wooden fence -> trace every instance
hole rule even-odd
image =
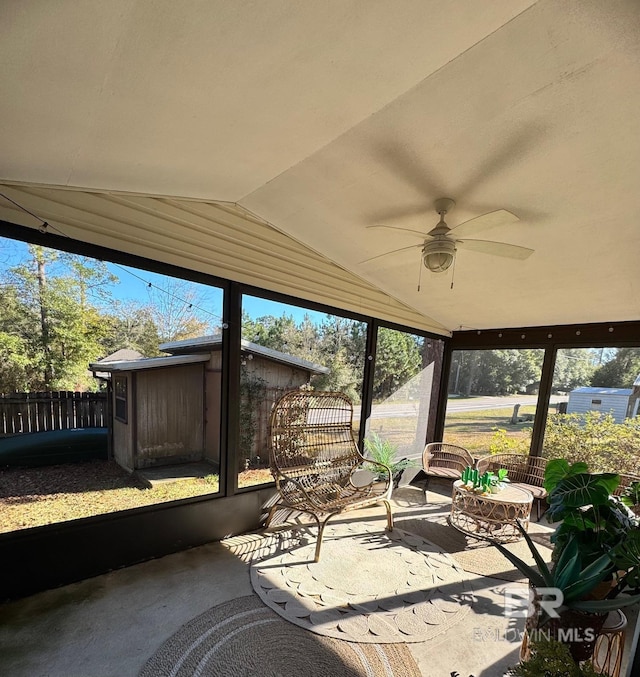
[[[5,436],[28,433],[77,428],[100,427],[108,427],[107,393],[95,393],[60,391],[58,392],[44,392],[16,393],[0,395],[0,436]]]

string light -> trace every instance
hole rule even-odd
[[[129,269],[117,263],[111,263],[112,266],[124,272],[142,282],[146,285],[148,289],[154,289],[172,298],[185,304],[189,310],[194,309],[213,318],[218,322],[222,322],[222,316],[211,312],[192,303],[163,288],[158,286],[138,275]],[[65,233],[59,228],[50,224],[9,197],[0,191],[1,196],[23,211],[42,223],[38,228],[40,233],[45,234],[49,232],[49,229],[68,239],[73,239]]]

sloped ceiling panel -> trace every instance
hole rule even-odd
[[[419,313],[233,204],[58,188],[8,184],[0,186],[0,192],[51,225],[52,232],[85,242],[175,265],[389,321],[441,334],[449,333],[438,322]],[[0,197],[0,218],[16,224],[38,228],[37,220],[8,200]]]

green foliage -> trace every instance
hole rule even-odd
[[[556,391],[561,390],[566,392],[589,383],[595,370],[595,363],[596,355],[593,350],[581,348],[574,349],[562,349],[557,351],[553,379],[554,388]]]
[[[564,459],[554,459],[547,464],[544,486],[549,492],[549,509],[547,513],[549,521],[561,521],[551,539],[554,544],[554,559],[559,560],[570,545],[579,549],[583,563],[591,563],[604,556],[609,558],[608,578],[616,579],[615,593],[627,587],[635,588],[640,577],[640,523],[634,514],[626,507],[621,499],[612,495],[620,481],[619,475],[612,473],[590,473],[587,466],[580,462],[571,465]],[[617,578],[616,572],[623,570],[627,573]]]
[[[591,600],[586,598],[593,589],[601,583],[610,579],[613,568],[612,558],[608,553],[602,554],[594,560],[586,564],[583,560],[583,554],[575,534],[571,534],[566,544],[552,569],[549,568],[525,529],[518,520],[517,526],[524,538],[536,564],[534,568],[500,543],[487,537],[493,544],[530,582],[536,588],[555,588],[563,592],[564,607],[592,613],[602,613],[632,605],[640,601],[640,595]],[[540,627],[548,622],[549,618],[543,615],[540,622]]]
[[[277,317],[269,315],[253,319],[243,312],[242,329],[242,338],[258,344],[329,368],[329,374],[314,375],[311,380],[311,385],[318,390],[345,392],[355,403],[361,400],[361,393],[366,337],[365,324],[328,314],[318,327],[307,314],[298,325],[290,314]]]
[[[625,489],[621,498],[622,502],[629,508],[640,506],[640,481],[634,481]]]
[[[507,482],[508,469],[499,469],[497,474],[490,471],[480,474],[477,468],[467,467],[461,472],[461,481],[471,490],[476,491],[478,490],[484,493],[488,493],[498,488],[502,483]]]
[[[90,362],[100,357],[103,352],[102,339],[108,334],[108,329],[98,309],[91,301],[101,289],[111,281],[103,263],[69,255],[63,255],[39,246],[29,245],[30,259],[10,270],[6,277],[10,302],[0,309],[0,330],[21,340],[24,345],[20,352],[13,351],[7,354],[13,372],[22,370],[22,390],[65,390],[88,389],[95,381],[87,369]],[[64,274],[50,274],[50,267],[65,264]],[[1,389],[8,389],[4,381]]]
[[[591,381],[592,386],[632,388],[635,379],[640,375],[640,348],[618,348],[613,358],[597,368],[593,374]]]
[[[373,390],[374,401],[380,401],[386,399],[413,378],[419,374],[422,368],[422,360],[421,349],[423,340],[419,337],[403,332],[381,327],[378,332],[378,338]]]
[[[597,677],[601,674],[595,670],[589,660],[582,665],[574,660],[566,644],[552,639],[537,640],[531,643],[531,655],[528,661],[523,662],[509,670],[507,674],[513,677]]]
[[[550,414],[547,420],[544,442],[543,455],[547,458],[563,458],[572,463],[579,461],[586,463],[594,472],[613,471],[636,474],[640,447],[640,418],[628,419],[618,425],[611,415],[598,412],[588,412],[584,414]]]
[[[550,509],[547,514],[550,520],[562,520],[551,539],[554,544],[552,559],[555,565],[549,568],[524,528],[518,521],[516,525],[522,534],[536,563],[533,568],[502,545],[490,539],[498,550],[537,588],[543,587],[556,588],[563,592],[563,608],[594,613],[603,613],[637,603],[640,596],[618,595],[627,588],[637,589],[640,578],[640,522],[618,499],[610,495],[619,484],[619,476],[611,474],[590,474],[582,463],[572,465],[563,459],[554,459],[547,464],[544,483],[549,492]],[[591,599],[594,588],[607,581],[609,592],[604,599]],[[543,613],[537,626],[542,628],[550,619]]]
[[[30,379],[30,374],[33,370],[33,360],[27,351],[27,347],[24,342],[20,337],[1,331],[0,332],[0,379],[1,389],[5,392],[22,392],[27,389]]]
[[[243,470],[256,460],[254,456],[254,442],[256,437],[260,407],[265,399],[266,387],[266,381],[248,372],[246,367],[242,367],[240,385],[240,402],[239,406],[240,434],[239,444],[241,457],[240,461],[243,465],[238,469]],[[266,459],[259,459],[264,462]]]
[[[543,355],[543,350],[520,349],[479,350],[454,351],[449,388],[449,392],[456,392],[468,395],[502,395],[523,392],[527,385],[540,380]]]
[[[348,396],[354,402],[359,402],[361,398],[360,388],[362,377],[360,372],[356,371],[354,365],[350,362],[345,348],[340,348],[333,355],[329,355],[325,358],[320,357],[323,366],[329,368],[329,373],[314,376],[311,381],[314,388],[318,390],[325,391],[341,392]]]
[[[387,440],[381,438],[377,433],[373,432],[369,437],[364,440],[364,446],[366,454],[374,461],[385,465],[389,467],[393,476],[397,475],[404,470],[411,467],[417,467],[417,463],[413,460],[404,458],[399,460],[396,459],[398,449],[397,445]],[[372,466],[368,468],[374,471],[376,469]]]
[[[508,435],[506,429],[494,428],[489,444],[489,454],[509,453],[529,454],[530,442],[531,429],[528,429],[528,437],[524,438],[520,437],[515,437]]]

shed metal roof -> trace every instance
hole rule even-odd
[[[187,355],[165,356],[150,358],[145,358],[137,360],[108,361],[93,363],[89,365],[90,370],[95,373],[100,372],[109,372],[136,371],[157,368],[204,362],[208,361],[209,356],[204,354]]]
[[[261,356],[291,366],[309,371],[318,374],[327,374],[330,370],[326,367],[307,360],[256,344],[245,339],[241,339],[241,348],[244,352]],[[220,349],[222,341],[222,336],[218,334],[164,343],[159,346],[160,350],[174,354],[183,352],[206,351]]]
[[[597,394],[600,395],[627,396],[632,394],[634,390],[627,388],[618,388],[596,387],[581,387],[573,390],[569,393]]]

